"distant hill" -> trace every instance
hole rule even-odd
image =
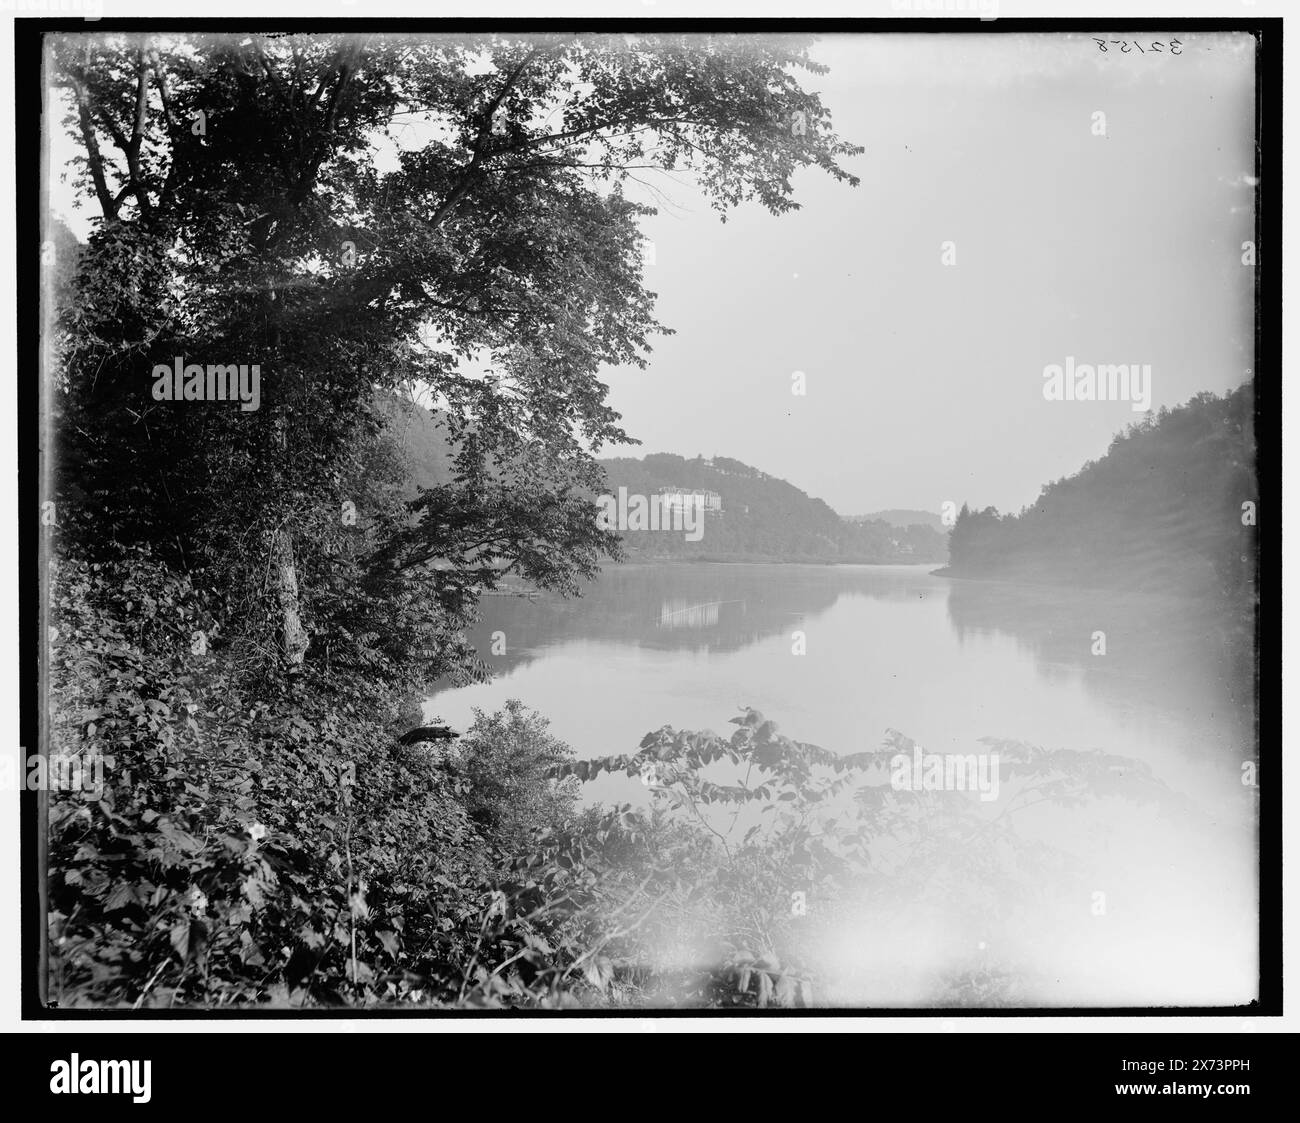
[[[950,536],[950,575],[1016,579],[1046,583],[1179,592],[1249,604],[1254,594],[1255,528],[1243,523],[1243,503],[1256,501],[1253,392],[1245,385],[1222,398],[1204,392],[1177,409],[1164,409],[1115,436],[1104,458],[1087,464],[1073,476],[1046,485],[1036,503],[1017,515],[1001,515],[993,508],[975,512],[963,507]]]
[[[667,487],[718,494],[722,512],[705,514],[699,541],[688,541],[683,531],[625,531],[624,538],[631,559],[643,558],[886,563],[942,563],[947,560],[947,535],[917,519],[913,525],[895,526],[884,520],[846,522],[823,501],[811,497],[793,485],[738,461],[722,457],[689,459],[670,454],[651,454],[641,458],[609,458],[599,461],[606,474],[608,492],[613,496],[624,486],[629,495],[652,496]],[[377,402],[396,452],[410,469],[407,493],[449,482],[454,474],[451,445],[436,413],[397,396],[385,396]]]
[[[922,510],[902,509],[891,509],[863,515],[846,516],[846,521],[857,523],[877,521],[884,522],[893,527],[904,528],[915,525],[928,526],[942,533],[947,533],[940,515]]]
[[[745,560],[830,561],[878,563],[941,562],[947,558],[946,536],[929,527],[896,528],[884,521],[848,523],[823,501],[809,496],[792,484],[736,460],[723,457],[689,459],[671,454],[650,454],[642,458],[609,458],[602,461],[611,495],[624,486],[629,495],[652,495],[667,487],[716,492],[721,498],[721,514],[705,514],[702,539],[692,543],[679,531],[626,531],[623,536],[632,556]]]

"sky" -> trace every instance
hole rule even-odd
[[[835,132],[867,150],[844,165],[863,180],[855,189],[813,171],[799,173],[794,190],[802,210],[779,218],[747,205],[723,224],[688,182],[655,181],[674,201],[642,225],[655,247],[647,285],[659,294],[658,316],[678,334],[656,338],[649,367],[607,371],[611,402],[645,452],[730,456],[791,482],[846,515],[900,507],[938,512],[945,501],[1013,511],[1033,502],[1042,486],[1103,455],[1115,433],[1144,416],[1128,402],[1046,401],[1043,368],[1064,362],[1150,364],[1152,409],[1180,404],[1202,390],[1225,393],[1253,376],[1254,271],[1242,265],[1242,243],[1254,237],[1254,43],[1245,35],[1186,35],[1175,57],[1165,36],[1146,34],[1102,52],[1088,35],[938,34],[829,36],[813,49],[830,74],[805,76],[832,112]],[[795,371],[804,372],[806,394],[791,393]],[[953,242],[955,264],[943,263],[944,242]]]
[[[657,317],[677,334],[653,338],[649,367],[607,369],[611,403],[640,447],[604,448],[603,455],[660,452],[728,456],[787,480],[848,516],[896,507],[940,512],[945,502],[1013,511],[1033,502],[1042,487],[1104,454],[1114,434],[1144,416],[1128,402],[1046,401],[1043,370],[1051,364],[1150,364],[1151,408],[1178,405],[1203,389],[1222,393],[1253,377],[1254,271],[1242,264],[1243,245],[1254,231],[1254,42],[1243,34],[1187,34],[1174,57],[1169,37],[1151,33],[1100,48],[1089,34],[936,33],[824,36],[812,52],[830,73],[802,77],[832,111],[834,130],[866,151],[844,163],[862,182],[855,188],[807,170],[794,179],[799,211],[776,218],[754,203],[733,211],[725,225],[686,177],[649,174],[654,191],[632,184],[627,193],[660,209],[642,225],[655,250],[646,285],[658,294]],[[84,235],[90,211],[74,211],[69,188],[53,188],[52,207]],[[71,142],[51,129],[51,164],[58,170]],[[805,394],[792,394],[795,372],[802,372]]]

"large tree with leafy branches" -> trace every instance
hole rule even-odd
[[[656,323],[637,220],[652,211],[626,188],[655,170],[691,175],[722,216],[751,200],[777,215],[794,208],[792,176],[810,166],[852,184],[839,161],[860,151],[834,136],[826,106],[800,80],[821,72],[804,40],[790,37],[651,35],[82,35],[51,39],[48,65],[77,151],[75,185],[99,210],[72,299],[62,311],[59,365],[60,525],[78,548],[100,553],[145,543],[169,565],[207,573],[230,609],[231,630],[262,660],[336,663],[378,673],[421,655],[422,674],[464,670],[470,657],[457,638],[479,594],[511,569],[546,587],[571,591],[618,542],[595,524],[589,494],[603,483],[593,453],[626,437],[600,378],[604,368],[645,362]],[[428,392],[455,451],[455,479],[404,503],[377,401],[399,387]],[[152,399],[152,368],[181,358],[195,364],[259,364],[261,408]]]

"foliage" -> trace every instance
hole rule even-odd
[[[121,565],[63,563],[57,571],[51,741],[56,752],[109,759],[102,791],[61,792],[52,797],[49,887],[56,968],[50,994],[62,1005],[215,1005],[302,1000],[338,1001],[397,989],[415,949],[450,938],[458,913],[476,911],[475,884],[488,872],[477,852],[479,840],[451,780],[417,754],[395,753],[392,736],[362,716],[376,701],[372,686],[334,674],[327,697],[311,673],[252,703],[242,693],[222,645],[196,656],[190,636],[210,624],[219,607],[203,581],[175,577],[145,552]]]
[[[745,709],[731,738],[663,729],[647,735],[637,753],[559,764],[554,774],[586,780],[619,771],[647,783],[654,797],[647,811],[624,805],[589,817],[579,830],[543,838],[538,852],[518,866],[529,882],[564,890],[570,911],[557,928],[551,914],[546,954],[525,953],[535,984],[552,996],[581,979],[590,989],[583,1002],[723,1007],[812,1006],[842,980],[846,964],[826,951],[847,933],[862,950],[854,958],[870,963],[870,931],[885,918],[941,911],[947,923],[992,937],[1015,923],[1001,902],[1042,892],[1044,884],[1083,885],[1069,857],[1016,834],[1013,815],[1039,801],[1066,808],[1097,799],[1119,798],[1180,814],[1185,805],[1140,763],[1098,752],[1047,751],[1019,743],[988,742],[1001,756],[1001,779],[1015,794],[996,816],[966,793],[900,791],[880,781],[898,754],[911,755],[915,743],[893,731],[879,750],[840,756],[785,736],[756,710]],[[932,1002],[1007,1001],[1006,975],[985,964],[957,978],[935,979]],[[721,765],[737,782],[711,778]],[[753,821],[737,833],[745,813]]]
[[[503,710],[489,715],[476,708],[474,722],[454,749],[455,768],[469,786],[464,802],[470,817],[496,845],[509,854],[525,852],[536,831],[563,829],[575,816],[579,785],[576,779],[551,779],[548,770],[573,756],[571,748],[548,732],[549,721],[540,714],[527,712],[518,700],[510,699]]]
[[[53,752],[113,756],[104,791],[51,795],[52,996],[65,1005],[112,1005],[485,1000],[544,922],[511,910],[556,882],[501,883],[500,852],[540,822],[563,822],[569,785],[553,786],[552,798],[505,812],[504,735],[552,760],[561,752],[532,717],[486,718],[473,743],[476,790],[425,752],[397,750],[394,736],[424,684],[443,675],[462,682],[484,673],[464,637],[480,596],[509,574],[570,594],[621,544],[597,526],[589,495],[603,480],[594,455],[625,436],[598,374],[606,364],[644,364],[657,323],[642,276],[641,206],[624,195],[628,177],[649,167],[692,174],[721,215],[749,200],[777,215],[793,208],[791,177],[809,166],[851,183],[837,161],[858,151],[832,134],[827,111],[797,76],[820,71],[797,38],[651,36],[113,35],[52,36],[55,112],[79,148],[71,179],[100,212],[84,247],[54,227],[47,270],[58,307],[48,404],[57,441],[49,548],[57,560],[49,689]],[[446,479],[414,490],[392,403],[417,388],[435,403],[450,466]],[[255,366],[261,378],[258,405],[159,399],[156,366]]]
[[[173,566],[205,566],[225,588],[250,593],[246,611],[230,625],[248,633],[251,650],[300,662],[298,622],[308,634],[307,660],[383,667],[362,637],[396,634],[406,662],[449,642],[478,593],[511,569],[542,586],[572,593],[620,543],[597,526],[586,494],[602,480],[592,456],[605,442],[626,440],[597,373],[605,364],[643,364],[655,323],[637,221],[648,209],[623,195],[627,177],[647,167],[693,174],[720,214],[750,200],[777,214],[793,209],[791,176],[806,166],[852,182],[836,161],[858,151],[830,133],[828,112],[795,74],[820,72],[798,38],[589,35],[484,36],[199,35],[159,38],[118,34],[55,38],[52,69],[68,130],[80,147],[76,182],[102,211],[61,318],[61,391],[52,403],[61,437],[60,520],[88,552],[145,541]],[[417,385],[434,398],[454,449],[454,479],[415,498],[401,519],[366,510],[364,460],[383,421],[374,392]],[[153,399],[153,369],[185,363],[259,365],[263,389],[258,410]],[[384,606],[395,600],[424,611],[422,627],[392,629]],[[322,592],[321,583],[365,588],[361,598]],[[368,528],[368,540],[344,546],[352,526]],[[369,522],[341,523],[348,502]],[[466,655],[429,667],[432,678]],[[348,573],[330,574],[341,551]]]

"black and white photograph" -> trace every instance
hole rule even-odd
[[[1267,1013],[1275,996],[1280,852],[1279,634],[1281,366],[1276,323],[1280,155],[1264,127],[1266,33],[1244,24],[1000,20],[990,4],[881,4],[867,23],[709,21],[587,20],[386,21],[347,3],[311,18],[26,19],[15,80],[30,124],[17,235],[40,261],[18,289],[31,562],[22,575],[33,688],[8,787],[23,794],[27,1017],[312,1017],[694,1016],[923,1015],[948,1032],[977,1015]],[[75,1055],[50,1090],[81,1092]]]

